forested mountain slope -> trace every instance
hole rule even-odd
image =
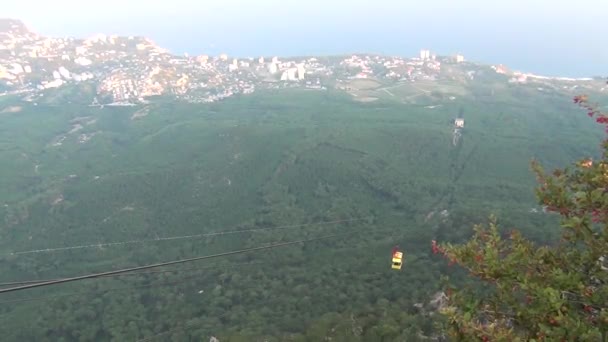
[[[556,217],[544,213],[533,196],[534,177],[528,165],[533,156],[549,168],[570,162],[585,154],[593,156],[602,131],[576,114],[569,98],[558,94],[525,92],[519,87],[500,87],[491,93],[475,88],[453,100],[437,94],[409,102],[389,95],[372,102],[357,102],[343,92],[311,90],[262,91],[212,104],[188,104],[160,98],[146,105],[93,107],[73,104],[19,103],[4,97],[0,106],[20,108],[0,113],[0,255],[0,282],[61,277],[141,265],[335,233],[353,232],[344,237],[172,267],[177,273],[160,272],[92,280],[0,295],[0,335],[7,341],[133,341],[175,329],[155,340],[199,340],[214,335],[222,341],[283,340],[317,341],[328,335],[339,341],[415,338],[432,334],[432,319],[424,317],[413,304],[428,301],[437,290],[440,272],[451,272],[430,252],[431,239],[460,240],[471,235],[471,226],[496,212],[505,228],[517,226],[535,240],[548,241],[555,234]],[[390,249],[397,243],[406,254],[402,271],[390,270]],[[237,234],[200,236],[211,232],[280,227]],[[462,116],[465,123],[455,144],[454,119]],[[319,225],[315,222],[352,221]]]

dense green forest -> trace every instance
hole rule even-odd
[[[459,241],[470,237],[474,223],[484,222],[491,212],[499,217],[503,228],[517,227],[535,241],[548,242],[557,235],[557,217],[544,213],[533,195],[534,178],[528,162],[535,157],[548,169],[569,163],[583,155],[595,156],[602,132],[575,112],[569,98],[508,87],[490,95],[481,88],[454,100],[430,97],[424,100],[443,104],[434,108],[384,99],[360,104],[341,92],[308,90],[262,91],[212,104],[189,104],[158,99],[146,105],[93,107],[79,104],[19,103],[22,111],[0,115],[0,282],[56,278],[162,262],[338,233],[350,233],[341,237],[164,268],[140,274],[103,278],[0,295],[0,335],[3,341],[136,341],[140,339],[171,341],[207,341],[211,335],[223,341],[319,341],[330,335],[334,341],[420,340],[435,333],[435,315],[426,315],[413,304],[426,303],[440,290],[440,276],[447,273],[458,279],[459,272],[431,253],[430,240]],[[406,255],[401,272],[390,269],[390,250],[397,243]],[[466,121],[459,143],[452,145],[453,122],[460,111]],[[207,233],[254,228],[253,232],[200,237]],[[4,98],[0,105],[9,106],[13,100]],[[332,224],[316,223],[351,220]],[[195,236],[167,240],[161,238]]]

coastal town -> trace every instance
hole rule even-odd
[[[346,89],[351,80],[373,80],[387,84],[401,82],[427,81],[431,82],[455,78],[453,70],[457,70],[468,79],[473,79],[477,66],[466,61],[463,55],[439,56],[427,49],[421,49],[419,55],[409,58],[397,56],[357,55],[326,57],[286,58],[275,56],[262,56],[246,58],[238,58],[222,54],[217,56],[201,55],[191,56],[187,54],[177,56],[160,47],[148,38],[132,36],[125,37],[99,34],[85,39],[44,37],[27,28],[21,21],[10,19],[0,19],[0,96],[18,95],[27,101],[34,101],[48,90],[82,86],[87,86],[94,95],[92,105],[126,105],[145,102],[156,96],[170,96],[190,102],[210,103],[240,94],[250,94],[259,89],[273,89],[295,87],[323,90],[330,88]],[[542,81],[543,77],[512,71],[502,65],[491,65],[488,69],[507,78],[509,83],[525,83],[531,80]],[[592,79],[564,79],[565,82],[587,81]]]

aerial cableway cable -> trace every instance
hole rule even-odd
[[[89,291],[84,291],[65,293],[55,295],[40,297],[24,298],[2,301],[0,301],[0,305],[34,301],[43,301],[61,298],[77,296],[98,295],[106,294],[106,293],[118,291],[133,290],[142,288],[161,287],[171,285],[179,285],[187,282],[193,278],[200,277],[202,273],[198,273],[187,276],[182,276],[179,280],[141,285],[118,287]],[[137,272],[118,275],[121,276],[128,275],[147,274],[155,272],[160,273],[191,271],[203,271],[208,269],[224,267],[228,268],[240,266],[248,266],[258,264],[265,264],[262,262],[248,262],[246,263],[240,263],[227,266],[225,265],[217,265],[205,267],[190,268],[175,270],[168,270],[148,272]]]
[[[41,301],[74,296],[81,296],[97,294],[104,294],[108,292],[128,290],[141,288],[162,286],[182,283],[179,281],[174,282],[163,283],[114,288],[102,289],[95,291],[83,291],[67,293],[42,297],[24,298],[4,301],[0,301],[0,305],[33,301]],[[267,262],[259,261],[248,262],[232,264],[222,264],[220,263],[209,266],[168,269],[148,271],[141,271],[126,273],[111,275],[100,277],[97,279],[110,278],[155,274],[174,273],[180,273],[190,271],[201,271],[222,268],[231,268],[243,266],[260,265],[268,264]],[[51,279],[42,279],[0,284],[0,286],[46,282],[64,278],[55,278]],[[339,253],[351,253],[352,248],[360,248],[351,246],[339,250]],[[189,276],[181,279],[190,279],[194,276]],[[247,268],[250,270],[253,268]]]
[[[196,277],[201,276],[201,274],[186,276],[177,281],[157,283],[127,287],[116,288],[94,291],[85,291],[44,297],[32,298],[27,298],[11,300],[0,302],[0,304],[7,304],[32,301],[40,301],[60,298],[65,297],[85,295],[99,295],[115,291],[132,290],[141,288],[156,287],[162,287],[172,285],[178,285],[183,284]],[[179,272],[191,270],[200,270],[212,268],[226,267],[257,264],[265,264],[265,262],[250,262],[231,265],[216,264],[212,266],[188,268],[182,268],[171,270],[162,270],[134,272],[118,274],[113,276],[124,276],[144,274]],[[196,322],[196,320],[191,320],[182,325],[166,331],[158,333],[154,335],[143,338],[137,341],[149,341],[164,335],[178,331],[195,328],[204,324],[209,323],[204,321]],[[254,248],[254,249],[273,248],[283,245],[322,239],[343,235],[353,235],[358,232],[350,232],[348,233],[337,234],[330,236],[325,236],[306,240],[289,242],[262,247]],[[216,318],[226,316],[229,312],[213,317]],[[382,230],[380,231],[374,231],[376,233],[390,230]],[[352,247],[345,249],[349,251]],[[233,253],[240,251],[228,252]]]
[[[34,301],[43,301],[55,299],[59,298],[63,298],[76,296],[97,295],[101,295],[110,292],[117,291],[130,290],[134,290],[143,288],[158,287],[171,285],[173,286],[182,284],[193,278],[202,276],[199,274],[198,274],[180,278],[178,281],[164,282],[156,284],[150,284],[133,286],[113,288],[108,289],[104,290],[94,291],[87,291],[68,293],[61,294],[50,296],[42,297],[24,298],[4,301],[0,302],[0,305]]]
[[[351,232],[346,233],[342,233],[295,241],[281,243],[258,247],[227,252],[191,258],[177,260],[149,265],[135,267],[99,273],[89,274],[73,277],[59,279],[40,283],[30,284],[2,289],[0,289],[0,293],[4,293],[18,291],[38,287],[48,286],[58,284],[77,281],[86,279],[97,278],[117,274],[125,273],[158,267],[184,263],[221,257],[249,252],[269,249],[319,240],[332,238],[345,235],[354,234]]]
[[[187,271],[192,271],[225,267],[229,268],[242,265],[248,265],[263,264],[266,262],[256,261],[251,262],[232,264],[228,263],[228,264],[217,263],[211,266],[179,268],[174,269],[148,270],[117,274],[101,276],[97,279],[111,278],[115,278],[127,276],[133,276],[153,274],[164,273],[177,273]],[[28,284],[40,283],[63,279],[67,277],[55,277],[57,278],[37,279],[16,281],[0,283],[0,287]],[[374,231],[374,233],[393,232],[392,228],[391,229],[383,230]],[[360,247],[350,247],[340,249],[340,252],[349,251],[354,248],[358,248]],[[0,302],[1,305],[6,302]]]
[[[249,229],[218,231],[214,232],[190,235],[162,237],[152,239],[134,240],[102,243],[74,246],[60,247],[23,251],[13,252],[6,255],[10,256],[52,252],[71,250],[117,246],[131,244],[137,244],[155,242],[206,237],[245,233],[256,232],[271,230],[282,230],[299,228],[313,226],[319,226],[350,222],[362,221],[373,217],[370,216],[351,219],[348,219],[301,224],[272,227],[266,227]]]
[[[260,264],[263,262],[247,262],[249,263],[229,264],[219,264],[211,266],[203,267],[194,267],[163,270],[146,271],[125,273],[120,274],[110,275],[99,277],[102,278],[110,278],[126,276],[134,276],[150,274],[161,273],[174,273],[192,270],[197,270],[218,268],[223,267],[232,267],[240,265],[247,265]],[[47,279],[29,280],[0,283],[0,287],[9,286],[47,282],[61,279],[65,278],[50,278],[52,279]]]
[[[250,229],[221,231],[201,234],[180,236],[175,236],[144,240],[132,240],[128,241],[104,243],[84,245],[52,248],[24,251],[10,253],[10,255],[19,255],[72,250],[90,248],[96,248],[114,246],[138,243],[175,240],[191,238],[218,236],[232,234],[255,232],[271,230],[282,230],[315,226],[320,226],[359,221],[368,219],[373,217],[363,217],[347,219],[300,224],[286,225],[274,227],[266,227]],[[58,280],[64,278],[54,278],[48,279],[29,280],[6,282],[0,283],[0,287],[17,285],[38,283]],[[133,275],[137,273],[147,273],[145,272],[136,272],[129,274],[110,275],[111,277],[118,276],[125,276]],[[164,272],[173,272],[171,271],[153,271],[149,273]]]

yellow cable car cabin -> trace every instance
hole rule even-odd
[[[403,253],[398,251],[393,254],[392,263],[392,269],[400,270],[402,266],[402,261]]]

